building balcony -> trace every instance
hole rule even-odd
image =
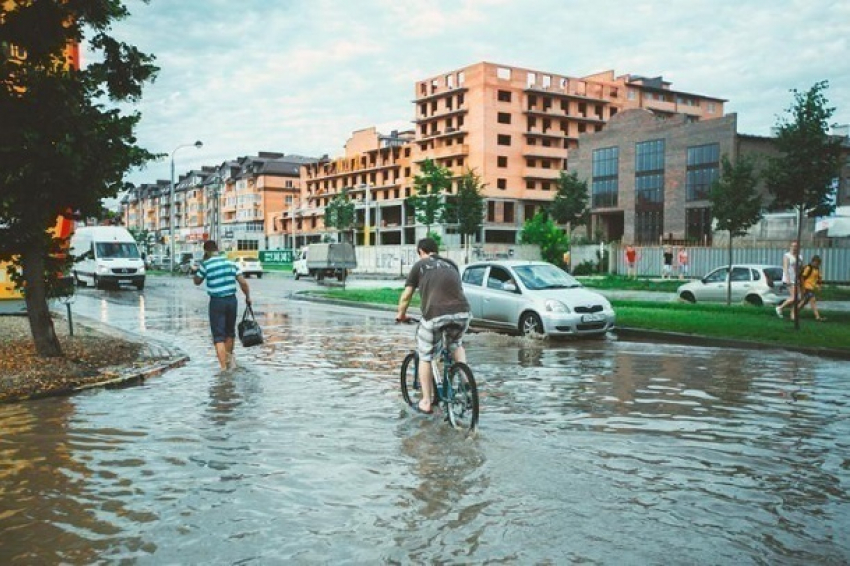
[[[523,150],[522,156],[526,157],[551,159],[553,158],[558,159],[566,159],[568,152],[567,148],[557,147],[549,147],[538,145],[526,146]]]
[[[462,128],[456,128],[450,127],[443,131],[438,131],[423,135],[414,140],[419,143],[428,142],[433,140],[442,139],[450,137],[463,136],[469,132]]]
[[[414,103],[430,102],[430,101],[467,92],[468,88],[461,86],[450,88],[445,87],[438,91],[430,94],[421,96],[413,100]]]
[[[668,113],[677,113],[677,106],[675,102],[659,101],[659,100],[644,98],[643,101],[643,107],[647,109],[652,110]]]
[[[470,147],[466,144],[454,144],[454,145],[428,150],[427,154],[421,158],[414,161],[414,163],[421,163],[428,159],[436,160],[469,155]]]
[[[523,178],[527,180],[535,180],[554,181],[558,179],[560,174],[560,170],[555,168],[529,167],[525,167],[524,170]]]
[[[548,95],[556,97],[588,102],[596,104],[610,104],[609,100],[602,98],[588,95],[584,92],[572,90],[565,90],[556,86],[545,87],[538,85],[532,85],[524,89],[524,92],[531,94]]]
[[[462,115],[469,111],[465,108],[460,108],[456,109],[447,109],[441,112],[426,116],[418,116],[413,122],[417,124],[428,123],[433,121]]]

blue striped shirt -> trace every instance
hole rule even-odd
[[[236,277],[241,276],[242,272],[238,266],[223,256],[214,256],[202,262],[196,274],[200,278],[206,281],[207,294],[212,297],[225,297],[235,295],[237,291],[237,284]]]

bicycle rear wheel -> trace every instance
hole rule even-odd
[[[421,389],[417,374],[418,370],[418,356],[416,352],[410,352],[404,359],[401,367],[400,382],[403,398],[406,403],[411,406],[418,402],[418,393],[412,396],[412,392],[417,392]]]
[[[476,383],[471,369],[464,363],[456,362],[451,367],[448,377],[451,390],[449,398],[445,400],[450,423],[455,427],[472,431],[477,427],[479,415],[479,398]]]

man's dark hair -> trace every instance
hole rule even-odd
[[[435,240],[429,237],[427,237],[420,240],[417,245],[417,249],[421,250],[428,254],[434,254],[438,253],[438,246]]]
[[[213,240],[206,240],[203,246],[203,250],[206,252],[213,252],[218,250],[218,248],[217,243]]]

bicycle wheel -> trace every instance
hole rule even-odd
[[[466,429],[470,431],[474,430],[477,426],[479,415],[479,400],[477,386],[471,369],[466,364],[458,362],[452,365],[448,377],[451,389],[450,396],[446,401],[449,421],[456,428]]]
[[[410,406],[419,401],[417,397],[411,398],[411,391],[420,391],[420,386],[417,373],[418,369],[418,356],[416,352],[411,352],[405,357],[401,366],[400,381],[401,389],[404,400]]]

